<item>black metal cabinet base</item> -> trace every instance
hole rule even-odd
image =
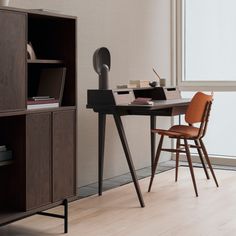
[[[68,201],[69,200],[65,199],[62,204],[64,207],[64,215],[55,214],[46,212],[38,212],[37,214],[45,216],[57,218],[64,219],[64,233],[68,233]]]

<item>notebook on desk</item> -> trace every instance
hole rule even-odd
[[[151,98],[139,97],[135,99],[129,104],[134,105],[153,105],[153,102]]]

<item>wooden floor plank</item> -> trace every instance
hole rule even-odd
[[[69,207],[69,231],[68,236],[151,236],[180,236],[231,235],[236,235],[236,172],[232,171],[218,170],[215,171],[220,187],[216,188],[213,178],[206,180],[203,169],[197,168],[194,169],[199,193],[199,198],[195,197],[190,175],[188,168],[182,167],[179,170],[179,179],[177,183],[174,182],[174,170],[169,171],[156,175],[151,193],[147,193],[149,178],[141,180],[140,183],[146,205],[146,207],[141,209],[132,183],[121,187],[104,192],[103,197],[93,196],[71,203]],[[63,220],[40,216],[34,216],[0,228],[0,236],[39,236],[62,235],[63,229]],[[62,212],[62,207],[57,207],[51,211],[57,213]]]

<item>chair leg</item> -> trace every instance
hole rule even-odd
[[[160,155],[163,142],[164,136],[165,135],[161,135],[161,136],[158,147],[156,154],[156,156],[154,161],[153,170],[152,168],[152,173],[149,185],[148,192],[152,191],[151,190],[152,185],[154,178],[155,174],[159,159]]]
[[[198,195],[196,183],[194,173],[192,164],[190,151],[188,145],[188,143],[186,139],[184,139],[184,142],[186,153],[187,158],[188,162],[191,175],[193,184],[194,186],[194,188],[195,192],[197,198],[198,196]]]
[[[175,177],[175,182],[177,182],[178,178],[178,173],[179,159],[179,153],[177,150],[176,155],[176,162]],[[180,146],[180,139],[178,138],[176,142],[176,149],[178,150]]]
[[[219,187],[215,174],[210,161],[209,157],[204,144],[202,140],[200,139],[199,141],[205,157],[208,165],[210,169],[212,175],[214,179],[216,186]]]
[[[205,174],[207,179],[210,179],[206,166],[204,162],[204,161],[201,149],[199,148],[197,148],[198,153],[203,167]],[[201,146],[199,142],[199,140],[194,140],[196,146]]]

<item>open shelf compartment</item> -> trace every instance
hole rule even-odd
[[[0,162],[0,188],[3,190],[0,195],[0,216],[5,214],[5,212],[13,211],[15,212],[24,210],[25,200],[25,157],[26,151],[25,144],[25,115],[19,115],[21,116],[0,117],[0,145],[6,145],[7,149],[11,150],[12,152],[13,159],[5,162]]]
[[[37,92],[37,88],[39,81],[40,75],[42,70],[46,68],[66,68],[66,74],[63,95],[61,106],[75,106],[76,94],[75,95],[76,87],[75,81],[76,73],[76,64],[75,60],[76,46],[75,38],[76,26],[74,19],[57,17],[52,17],[43,15],[33,14],[28,14],[28,43],[32,43],[31,44],[34,50],[36,56],[36,60],[27,60],[28,68],[28,97],[36,96]]]

